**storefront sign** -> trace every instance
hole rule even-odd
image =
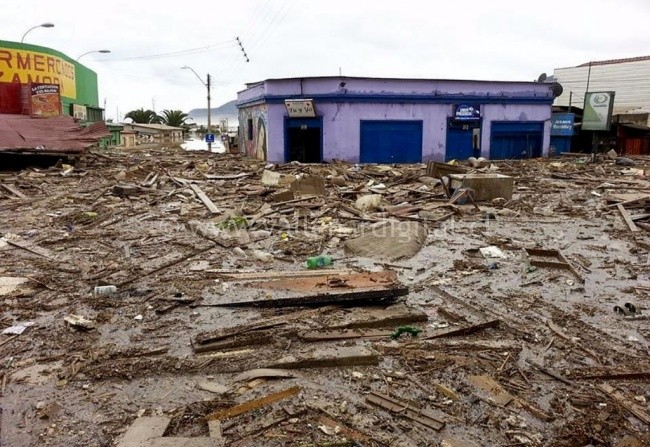
[[[582,130],[608,131],[610,127],[614,101],[615,92],[611,91],[609,92],[590,92],[586,93],[585,97],[583,121],[582,126]]]
[[[53,84],[30,84],[30,95],[31,117],[46,117],[61,116],[61,104],[60,89],[59,85]]]
[[[39,83],[60,85],[60,94],[65,97],[76,99],[76,76],[75,65],[63,58],[44,53],[20,49],[0,48],[0,82],[9,82],[22,84]]]
[[[310,117],[316,117],[315,108],[312,99],[301,99],[299,100],[285,100],[285,104],[287,111],[289,117],[301,117],[305,118]]]
[[[467,121],[480,120],[480,105],[457,105],[455,109],[454,116],[455,119],[461,121]]]
[[[575,133],[573,132],[575,114],[571,113],[554,113],[551,118],[551,136],[571,136]]]
[[[82,105],[77,104],[73,104],[73,117],[76,119],[85,121],[86,119],[87,121],[87,107]]]

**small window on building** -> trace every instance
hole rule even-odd
[[[252,119],[248,119],[247,124],[247,139],[250,140],[248,141],[253,140],[253,121]]]

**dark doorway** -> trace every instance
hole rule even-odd
[[[296,161],[303,163],[322,163],[322,120],[319,118],[310,118],[308,119],[287,119],[285,129],[285,153],[287,162]]]

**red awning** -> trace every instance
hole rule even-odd
[[[64,116],[48,118],[33,118],[23,115],[0,114],[0,152],[20,152],[49,154],[53,153],[62,154],[68,154],[81,153],[87,148],[97,143],[98,139],[111,136],[104,122],[95,123],[87,127],[82,127],[69,116]]]

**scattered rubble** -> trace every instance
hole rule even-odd
[[[403,165],[299,164],[272,165],[240,156],[154,149],[88,153],[68,164],[0,173],[0,396],[0,445],[192,446],[394,446],[550,445],[563,447],[647,445],[650,416],[647,382],[650,377],[650,333],[647,328],[650,252],[650,183],[645,176],[650,160],[640,156],[624,162],[616,155],[496,162],[480,159],[454,164]]]

